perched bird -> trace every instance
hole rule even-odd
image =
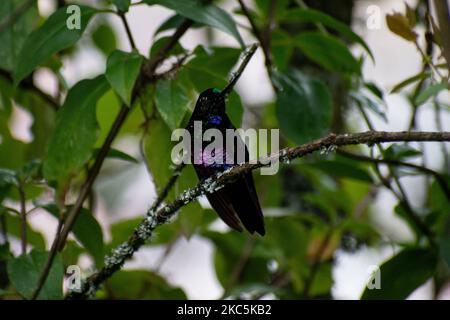
[[[207,197],[211,205],[225,223],[233,229],[238,231],[242,231],[242,224],[251,233],[257,232],[261,235],[265,234],[263,215],[258,199],[254,184],[252,173],[250,172],[243,175],[237,180],[212,194],[208,194]],[[235,129],[226,113],[225,106],[225,94],[218,89],[208,89],[201,93],[198,99],[194,110],[188,124],[187,129],[191,135],[191,150],[194,150],[194,139],[202,139],[202,137],[194,137],[194,121],[200,121],[202,125],[202,136],[206,129],[216,129],[220,131],[225,141],[226,133],[226,129]],[[226,149],[226,143],[224,140],[222,150],[213,150],[206,155],[205,148],[210,142],[201,141],[201,150],[191,152],[191,159],[197,174],[200,180],[205,179],[232,166],[231,161],[236,165],[237,157],[238,144],[245,142],[238,136],[234,138],[234,154],[227,154]],[[223,159],[222,163],[211,161],[211,157],[218,155]],[[245,161],[249,161],[249,155],[244,143],[245,156]]]

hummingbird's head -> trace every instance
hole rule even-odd
[[[194,112],[196,114],[199,116],[212,115],[221,115],[225,113],[225,101],[224,97],[219,89],[215,88],[211,88],[202,92],[199,97],[196,104]]]

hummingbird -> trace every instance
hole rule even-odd
[[[227,169],[236,164],[238,145],[242,143],[245,151],[245,161],[249,161],[249,154],[244,142],[238,135],[234,136],[234,154],[228,154],[225,146],[220,150],[213,150],[207,154],[205,148],[209,143],[205,142],[201,137],[194,137],[194,122],[198,121],[201,122],[202,134],[208,129],[218,129],[224,138],[225,137],[227,128],[235,130],[235,127],[226,113],[225,92],[215,88],[211,88],[204,91],[200,94],[193,112],[186,128],[189,132],[191,136],[191,159],[195,170],[199,179],[203,180]],[[261,235],[265,234],[263,215],[254,184],[252,173],[248,172],[239,177],[235,182],[228,184],[223,188],[206,196],[212,207],[218,214],[221,219],[231,228],[240,232],[244,231],[242,225],[252,234],[256,232]],[[200,151],[199,149],[195,155],[194,139],[202,139]],[[220,156],[223,161],[212,161],[211,156]]]

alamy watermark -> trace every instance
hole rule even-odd
[[[380,267],[377,265],[372,265],[368,267],[367,271],[369,274],[369,278],[367,284],[367,288],[370,290],[378,289],[377,290],[381,289],[381,274]]]
[[[77,5],[71,5],[67,7],[66,12],[69,16],[66,20],[66,27],[70,30],[80,30],[81,28],[81,8]]]
[[[263,155],[269,154],[268,146],[270,143],[270,153],[274,153],[279,151],[279,129],[261,129],[257,130],[252,128],[246,129],[226,129],[225,134],[218,129],[212,128],[202,131],[202,121],[194,121],[193,130],[193,137],[189,130],[181,128],[173,130],[171,140],[178,142],[173,148],[171,154],[172,163],[179,165],[180,163],[202,165],[206,167],[213,167],[228,168],[235,165],[247,162],[253,164],[258,163],[258,154]],[[261,168],[261,175],[273,175],[277,173],[279,168],[279,159],[269,158],[259,159],[260,163],[266,166]],[[258,146],[257,150],[251,146]],[[246,151],[247,144],[249,152]]]

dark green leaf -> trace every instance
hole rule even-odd
[[[96,263],[99,268],[103,265],[104,249],[103,235],[101,227],[95,218],[89,210],[82,208],[72,230],[75,236],[85,248],[93,257]]]
[[[72,231],[76,238],[91,255],[94,259],[98,268],[103,265],[104,250],[103,233],[101,227],[98,222],[89,210],[85,208],[81,208],[79,215],[76,220],[74,225]],[[41,206],[57,218],[59,218],[60,214],[58,209],[56,205],[52,204],[47,205]],[[70,207],[67,207],[67,210],[70,210]]]
[[[320,11],[312,9],[304,9],[296,8],[294,9],[287,10],[283,18],[281,19],[282,21],[298,23],[299,22],[307,22],[320,23],[338,32],[349,40],[357,43],[363,46],[372,59],[375,60],[369,48],[363,39],[351,30],[349,26]]]
[[[167,42],[171,40],[171,37],[163,37],[155,41],[150,50],[150,57],[152,57],[156,55],[159,51],[159,50],[165,46]],[[186,51],[180,44],[178,41],[173,48],[168,52],[169,54],[178,55],[185,53]]]
[[[128,53],[121,51],[114,51],[107,60],[107,69],[105,75],[113,90],[119,95],[126,105],[131,106],[132,92],[136,81],[139,74],[141,65],[143,61],[143,57],[137,52]]]
[[[277,67],[280,71],[285,71],[287,68],[294,49],[294,42],[291,36],[286,32],[280,29],[275,29],[272,34],[271,45],[271,50],[274,62]]]
[[[161,116],[171,130],[173,130],[179,127],[182,121],[187,110],[188,103],[189,101],[182,87],[181,87],[176,79],[166,79],[164,80],[158,81],[156,88],[156,106]]]
[[[322,136],[328,131],[330,125],[332,105],[331,96],[327,87],[319,80],[313,78],[296,70],[294,70],[285,75],[281,74],[276,74],[274,79],[280,90],[278,94],[276,112],[282,133],[295,142],[301,144],[313,140]]]
[[[425,72],[421,72],[417,74],[402,81],[396,85],[394,87],[391,91],[391,93],[396,93],[398,92],[405,87],[409,85],[424,79],[428,78],[430,75],[430,73]]]
[[[176,14],[170,17],[161,24],[155,32],[155,36],[162,32],[169,30],[178,28],[186,19],[186,18],[180,15]],[[197,23],[195,23],[189,28],[196,28],[201,27],[201,24]]]
[[[404,159],[416,157],[421,155],[422,153],[421,151],[413,148],[407,145],[401,144],[393,144],[387,148],[384,152],[384,158],[390,160],[402,160]]]
[[[440,255],[443,259],[449,268],[450,266],[450,230],[446,230],[446,233],[442,234],[439,238],[439,251]]]
[[[96,27],[92,34],[92,39],[95,45],[105,56],[109,56],[117,47],[117,41],[116,36],[114,31],[109,24],[103,23]]]
[[[121,244],[126,241],[133,232],[138,225],[143,219],[142,217],[137,217],[139,218],[134,218],[121,221],[112,224],[110,229],[112,237],[111,243],[108,245],[111,247],[115,247]]]
[[[225,11],[215,5],[208,3],[202,3],[202,1],[194,0],[187,1],[169,0],[143,0],[148,4],[153,5],[157,4],[168,8],[187,18],[200,23],[216,28],[233,36],[239,43],[241,47],[245,47],[244,43],[231,16]]]
[[[341,161],[321,161],[310,164],[309,165],[322,171],[333,177],[337,177],[348,178],[357,180],[368,183],[373,183],[373,180],[369,173],[364,169],[360,167],[356,166],[352,163],[348,163]]]
[[[382,100],[383,98],[383,93],[381,89],[373,82],[365,82],[364,85],[369,91],[379,99]]]
[[[118,159],[134,163],[139,163],[139,161],[135,158],[128,154],[116,149],[112,148],[113,149],[110,149],[107,155],[107,159],[108,158]],[[96,154],[98,153],[100,149],[96,149],[94,153]]]
[[[16,21],[1,32],[0,37],[1,48],[0,53],[0,68],[5,70],[12,71],[16,65],[19,53],[27,37],[30,33],[38,20],[38,12],[36,3],[32,3],[30,8],[19,17]],[[3,23],[13,12],[23,5],[24,1],[22,0],[2,0],[0,3],[0,22]]]
[[[129,9],[129,5],[130,7],[131,0],[112,0],[114,4],[120,12],[127,12]]]
[[[227,113],[232,123],[236,128],[240,128],[241,127],[244,111],[239,95],[234,91],[229,95],[227,103],[226,108]]]
[[[305,55],[310,59],[330,71],[356,73],[360,73],[360,66],[349,50],[347,46],[336,37],[316,32],[306,32],[295,37],[294,42],[296,46],[300,48]]]
[[[48,252],[45,252],[33,250],[30,254],[24,255],[8,261],[7,269],[9,278],[14,287],[20,294],[26,298],[30,299],[36,286],[41,272],[48,258]],[[63,285],[63,268],[60,256],[58,255],[55,260],[49,273],[46,281],[37,299],[53,300],[58,299],[62,299],[63,295],[62,289]]]
[[[38,66],[50,58],[52,54],[69,47],[73,45],[79,40],[87,26],[91,17],[98,11],[90,7],[79,5],[62,8],[58,10],[49,17],[41,27],[31,33],[26,40],[21,50],[17,63],[14,75],[15,82],[18,83],[29,74]],[[68,29],[69,24],[72,27],[73,20],[78,11],[68,11],[69,8],[79,8],[80,12],[80,23],[78,27],[76,24],[74,29]]]
[[[366,288],[361,298],[365,300],[378,299],[405,299],[417,288],[424,283],[433,275],[436,265],[436,254],[430,249],[405,249],[381,265],[380,269],[381,281],[381,289],[370,289]]]
[[[11,170],[5,169],[0,168],[0,203],[2,202],[5,197],[6,197],[10,190],[13,186],[17,185],[17,181],[15,172]]]
[[[109,87],[108,83],[103,75],[91,80],[83,80],[75,85],[69,92],[64,104],[58,112],[56,126],[50,139],[48,148],[43,166],[44,177],[49,180],[65,179],[77,170],[88,161],[97,138],[97,129],[96,110],[95,106],[99,98],[105,94]]]

